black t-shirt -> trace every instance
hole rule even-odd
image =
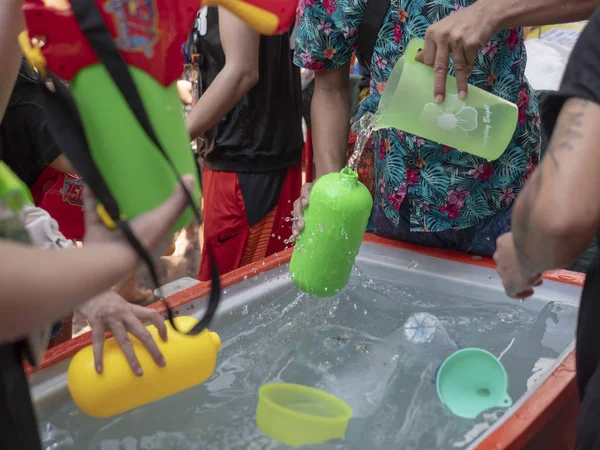
[[[578,322],[576,352],[577,368],[577,379],[580,395],[583,399],[578,427],[577,449],[600,449],[600,274],[600,254],[597,253],[588,271],[580,305]],[[550,94],[542,106],[542,123],[549,136],[554,128],[561,109],[566,100],[574,97],[588,100],[600,104],[600,9],[598,7],[581,36],[573,51],[565,72],[559,92]],[[598,201],[598,199],[589,199],[589,201]]]
[[[219,121],[206,135],[210,148],[205,161],[206,166],[212,170],[234,172],[264,172],[281,170],[300,163],[303,144],[304,146],[301,124],[302,116],[302,105],[300,71],[293,63],[290,34],[286,33],[280,36],[264,36],[260,37],[259,60],[259,81],[226,116]],[[196,44],[200,57],[200,76],[199,89],[204,93],[225,65],[225,55],[220,41],[218,18],[218,8],[210,7],[207,11],[205,34],[201,34]]]
[[[23,60],[18,78],[5,114],[0,123],[0,157],[29,187],[33,186],[46,167],[60,156],[60,152],[46,125],[40,99],[43,87],[39,83],[38,75]]]

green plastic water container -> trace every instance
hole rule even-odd
[[[345,167],[341,172],[330,173],[318,179],[311,190],[309,203],[304,216],[305,227],[296,244],[290,263],[290,275],[294,283],[305,293],[320,297],[329,297],[334,295],[346,286],[363,238],[373,203],[372,197],[368,189],[359,181],[357,172]]]
[[[93,158],[121,210],[127,218],[134,218],[155,208],[170,197],[178,181],[164,157],[145,133],[106,70],[101,64],[95,64],[80,71],[71,82],[70,88],[80,113]],[[130,72],[137,86],[150,120],[160,141],[181,175],[192,174],[195,178],[195,187],[192,192],[193,199],[199,206],[200,192],[197,170],[175,83],[166,88],[142,70],[130,66]],[[173,228],[173,233],[190,224],[194,216],[193,210],[189,207],[184,212]]]
[[[404,54],[396,64],[386,84],[376,116],[376,129],[395,128],[491,161],[495,160],[503,154],[511,140],[517,125],[518,109],[516,105],[479,88],[469,85],[468,96],[464,102],[458,96],[455,77],[448,76],[446,83],[446,98],[444,103],[436,104],[433,99],[434,73],[433,69],[415,60],[416,55],[425,42],[421,39],[411,39]]]

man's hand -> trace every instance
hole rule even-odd
[[[161,339],[166,342],[167,338],[167,329],[160,314],[154,310],[140,306],[131,304],[126,301],[114,291],[108,291],[91,299],[79,308],[78,312],[87,320],[92,329],[92,340],[96,371],[101,374],[103,370],[103,353],[105,332],[110,331],[121,348],[131,368],[136,375],[141,376],[143,372],[132,345],[128,332],[137,338],[147,349],[157,364],[162,367],[166,364],[165,360],[156,343],[140,320],[150,321],[158,330]]]
[[[310,192],[314,183],[305,183],[302,187],[301,192],[301,196],[294,202],[292,215],[293,217],[292,232],[292,236],[290,237],[290,241],[294,241],[297,239],[304,228],[304,224],[303,215],[304,211],[307,207],[309,202]]]
[[[435,72],[434,97],[436,103],[441,103],[445,100],[446,90],[446,80],[449,68],[449,59],[452,54],[455,74],[457,82],[457,91],[460,99],[465,100],[468,94],[468,78],[471,74],[478,53],[491,39],[497,30],[494,17],[476,3],[448,16],[429,27],[426,33],[424,47],[416,59],[433,68]]]
[[[496,244],[496,251],[493,257],[497,265],[497,270],[502,280],[506,292],[509,297],[523,299],[529,297],[534,294],[533,288],[542,284],[542,279],[540,274],[529,274],[522,268],[513,239],[513,234],[510,232],[499,237]]]

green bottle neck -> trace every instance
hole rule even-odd
[[[340,172],[342,178],[346,180],[355,183],[359,182],[358,181],[358,172],[348,167],[344,167]]]

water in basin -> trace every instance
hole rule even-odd
[[[323,389],[344,399],[354,410],[345,441],[306,447],[314,450],[394,449],[421,450],[464,448],[505,413],[502,408],[487,411],[473,421],[452,416],[438,401],[435,383],[436,371],[445,357],[457,348],[480,347],[500,357],[510,377],[509,395],[517,402],[535,380],[573,341],[577,309],[573,305],[551,302],[535,310],[515,301],[498,303],[399,284],[373,281],[358,275],[346,290],[331,299],[317,299],[300,294],[293,288],[273,301],[250,303],[220,319],[216,326],[223,342],[216,371],[208,382],[195,388],[112,419],[98,420],[87,417],[70,401],[39,411],[45,450],[52,450],[228,450],[259,450],[287,448],[262,434],[255,424],[257,392],[261,385],[274,381],[294,382]]]

